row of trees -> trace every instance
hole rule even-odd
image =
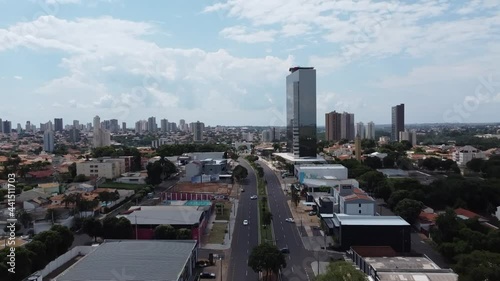
[[[268,280],[272,273],[277,276],[282,268],[286,268],[287,264],[286,262],[285,255],[276,247],[278,246],[268,243],[262,243],[252,249],[248,261],[248,266],[252,268],[256,273],[262,272],[264,276],[264,281]]]
[[[90,218],[84,219],[81,223],[82,230],[97,241],[97,237],[101,237],[105,239],[133,239],[135,228],[129,220],[123,217],[119,218],[113,217],[108,217],[101,221],[94,218]],[[171,225],[159,225],[154,230],[154,235],[155,239],[160,239],[171,240],[178,239],[183,240],[192,239],[191,230],[186,228],[178,229],[173,228]]]
[[[160,160],[148,164],[146,168],[148,176],[146,180],[148,184],[157,185],[161,183],[165,179],[169,177],[177,172],[177,167],[170,161],[161,155]]]
[[[466,281],[487,280],[500,280],[500,231],[492,229],[481,224],[477,218],[473,219],[465,220],[458,218],[453,209],[449,209],[443,214],[439,215],[436,221],[436,227],[432,229],[431,236],[441,254],[455,265],[453,267],[456,272],[460,274],[460,280]]]
[[[488,160],[481,159],[479,158],[475,158],[468,162],[466,165],[468,169],[474,172],[481,173],[484,177],[489,178],[495,178],[500,179],[500,155],[493,155],[495,156],[491,156]]]
[[[185,153],[200,152],[210,152],[229,151],[230,147],[224,144],[197,144],[192,143],[188,144],[182,144],[164,145],[159,147],[156,151],[157,155],[166,156],[174,156],[181,155]]]
[[[74,239],[73,234],[68,228],[60,225],[55,225],[48,231],[42,232],[34,236],[32,241],[21,247],[17,247],[15,250],[15,273],[7,271],[10,267],[8,263],[10,259],[8,255],[10,251],[10,246],[0,250],[0,280],[11,281],[18,281],[22,280],[34,272],[44,268],[47,264],[66,252],[68,251],[72,244]]]

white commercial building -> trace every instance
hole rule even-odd
[[[100,117],[99,116],[95,116],[93,120],[93,147],[98,148],[96,147],[110,146],[111,142],[111,139],[110,132],[103,129],[101,127]]]
[[[482,151],[471,146],[465,146],[460,148],[459,148],[454,152],[453,156],[453,160],[459,165],[464,166],[468,162],[475,158],[485,159],[485,155]]]
[[[375,138],[375,126],[374,122],[368,122],[366,126],[366,138],[374,140]]]
[[[77,174],[82,174],[88,177],[100,177],[108,179],[113,179],[119,177],[122,173],[121,163],[118,161],[105,161],[88,161],[79,163],[78,162],[76,166],[77,170]],[[119,159],[114,159],[117,160]]]
[[[343,180],[348,179],[348,169],[342,165],[338,164],[313,165],[309,165],[305,164],[306,165],[295,165],[295,175],[299,182],[303,183],[305,179],[332,179]]]

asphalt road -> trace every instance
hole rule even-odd
[[[273,215],[273,224],[274,234],[278,248],[288,248],[291,252],[287,256],[287,267],[282,271],[283,280],[312,280],[314,276],[311,267],[311,262],[318,260],[313,253],[305,249],[295,223],[290,223],[285,221],[286,218],[291,218],[292,214],[287,204],[287,199],[282,190],[280,182],[276,175],[268,166],[261,162],[259,162],[263,168],[267,182],[268,192],[268,199],[270,210]]]
[[[251,166],[245,161],[240,159],[239,163],[248,170],[248,175],[244,185],[245,192],[241,192],[238,207],[232,240],[231,249],[231,259],[229,267],[227,280],[244,280],[253,281],[258,280],[258,274],[253,271],[248,265],[248,258],[252,249],[258,245],[258,217],[257,200],[250,200],[250,196],[257,194],[256,176]],[[249,220],[249,225],[245,226],[243,224],[243,220]]]

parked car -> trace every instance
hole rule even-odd
[[[252,200],[256,200],[258,198],[257,195],[254,195],[249,198]]]
[[[288,248],[283,248],[279,251],[284,254],[289,254],[290,252]]]
[[[203,272],[201,273],[200,274],[200,279],[215,279],[216,277],[217,276],[213,273]]]
[[[317,212],[315,211],[310,211],[309,214],[309,216],[313,216],[317,215]]]
[[[243,188],[241,188],[240,191],[243,192],[246,190]]]
[[[243,220],[243,225],[248,225],[249,224],[248,220]]]
[[[286,222],[293,223],[295,222],[293,218],[289,218],[285,219]]]
[[[196,262],[196,267],[202,268],[207,267],[211,265],[209,261],[207,260],[200,260]]]

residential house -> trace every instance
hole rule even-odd
[[[333,196],[335,199],[335,203],[338,207],[335,211],[340,214],[355,215],[367,215],[374,216],[376,213],[375,207],[376,203],[374,199],[368,195],[361,189],[352,185],[346,184],[342,184],[333,188]]]
[[[125,173],[121,175],[122,176],[118,178],[114,181],[121,183],[136,184],[146,184],[146,182],[147,174],[143,174],[139,172],[135,173]]]
[[[37,190],[41,190],[44,193],[49,195],[56,194],[60,193],[61,192],[60,187],[61,187],[59,183],[55,182],[51,182],[53,183],[48,183],[38,184]]]

